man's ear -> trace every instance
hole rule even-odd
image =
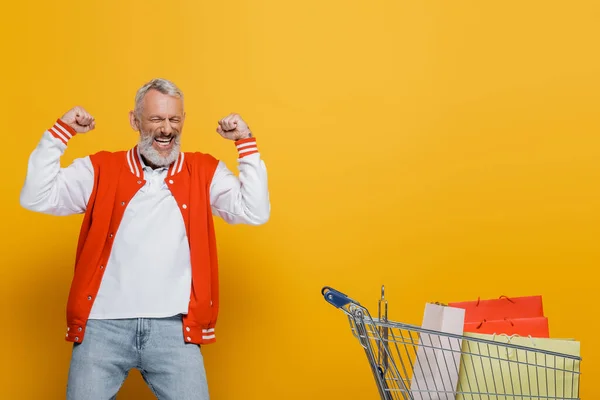
[[[133,110],[129,112],[130,123],[131,127],[136,131],[138,131],[140,130],[138,121]]]

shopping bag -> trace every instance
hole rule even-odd
[[[422,328],[436,332],[434,333],[420,333],[417,351],[417,355],[413,370],[413,375],[411,381],[411,394],[415,400],[447,400],[454,399],[458,377],[461,354],[462,339],[458,338],[453,338],[440,334],[441,332],[462,335],[464,324],[464,310],[450,307],[427,303],[425,309],[422,324]]]
[[[484,320],[501,320],[505,318],[527,318],[544,317],[543,311],[542,296],[532,296],[511,298],[503,296],[497,299],[481,300],[461,302],[454,302],[447,304],[452,307],[465,309],[465,322],[480,322]]]
[[[484,320],[480,322],[465,322],[464,332],[468,332],[486,334],[501,334],[525,336],[530,336],[540,338],[550,338],[548,317],[538,317],[536,318],[521,318],[511,319],[507,318],[500,320]]]
[[[492,397],[496,400],[512,400],[516,398],[538,398],[575,399],[579,398],[580,370],[580,362],[578,358],[570,358],[563,355],[580,356],[580,343],[576,340],[520,337],[503,335],[493,335],[465,333],[462,348],[463,354],[461,360],[457,400],[484,400]],[[476,341],[478,339],[492,341],[498,344]],[[522,346],[526,348],[513,348],[508,345]],[[482,393],[499,394],[494,396]]]

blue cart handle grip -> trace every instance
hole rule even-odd
[[[346,306],[348,304],[353,303],[359,305],[359,303],[350,298],[346,295],[330,287],[326,286],[321,289],[322,294],[327,302],[338,308]]]

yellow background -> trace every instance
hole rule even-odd
[[[58,218],[31,213],[19,208],[18,195],[25,176],[27,158],[45,129],[73,105],[83,105],[97,118],[97,130],[72,141],[63,162],[103,149],[114,150],[132,147],[137,139],[127,123],[136,88],[153,77],[172,78],[185,92],[188,117],[184,131],[184,149],[211,152],[236,170],[236,149],[214,132],[217,120],[230,112],[239,112],[251,125],[268,166],[273,209],[271,222],[261,227],[218,225],[222,296],[218,344],[203,347],[213,399],[375,399],[377,394],[367,363],[342,314],[322,301],[320,287],[331,284],[375,310],[381,283],[387,287],[391,319],[419,324],[425,302],[542,294],[553,337],[573,337],[582,341],[583,399],[597,398],[600,371],[597,308],[600,217],[599,163],[600,131],[600,4],[596,1],[409,1],[405,0],[203,1],[58,1],[12,2],[5,6],[2,28],[2,93],[4,186],[2,190],[1,285],[2,399],[63,399],[71,346],[64,341],[64,313],[81,216]],[[124,383],[121,399],[151,399],[137,371]]]

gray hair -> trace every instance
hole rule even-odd
[[[183,101],[184,96],[182,91],[172,82],[168,80],[160,78],[156,78],[148,82],[141,87],[137,92],[135,98],[135,107],[134,112],[137,117],[139,117],[142,111],[142,102],[146,93],[150,90],[156,90],[164,94],[179,98]]]

